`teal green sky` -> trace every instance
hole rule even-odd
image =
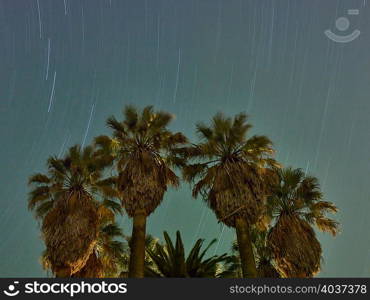
[[[171,129],[183,132],[194,141],[195,122],[209,120],[218,110],[230,115],[245,111],[249,114],[254,134],[266,134],[274,142],[278,159],[286,166],[299,167],[320,179],[326,200],[334,202],[340,209],[337,219],[341,223],[342,233],[334,239],[330,236],[319,234],[324,253],[322,276],[343,277],[370,276],[370,183],[370,50],[370,3],[366,0],[155,0],[55,0],[0,0],[0,233],[0,277],[45,276],[38,261],[43,245],[39,237],[38,224],[27,210],[27,179],[30,174],[44,171],[46,158],[51,154],[62,155],[69,146],[78,143],[87,145],[95,135],[109,133],[105,126],[106,117],[113,114],[119,117],[123,106],[130,103],[142,107],[150,104],[176,115]],[[180,189],[168,191],[163,203],[149,219],[148,232],[155,236],[162,236],[162,231],[167,230],[172,234],[181,229],[187,248],[197,238],[219,238],[219,243],[211,251],[221,253],[229,250],[234,233],[217,222],[213,214],[200,199],[192,200],[189,185],[183,184]],[[326,29],[343,36],[360,29],[361,35],[349,43],[336,43],[323,34]],[[339,17],[349,18],[349,28],[340,32],[334,24]],[[130,233],[130,222],[125,215],[121,221],[125,233]],[[359,15],[348,15],[348,9],[359,9]]]

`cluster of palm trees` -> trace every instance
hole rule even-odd
[[[41,259],[44,267],[57,277],[110,277],[121,276],[138,278],[145,277],[313,277],[320,269],[322,258],[322,250],[313,227],[335,235],[338,231],[338,223],[326,215],[338,211],[333,203],[324,201],[317,178],[306,175],[299,169],[283,168],[273,157],[275,151],[270,140],[265,136],[249,136],[251,127],[244,113],[229,118],[220,113],[215,115],[209,124],[200,123],[195,127],[200,140],[193,144],[180,132],[173,133],[168,127],[174,116],[166,112],[156,111],[150,105],[140,110],[132,106],[125,106],[122,122],[113,117],[108,118],[107,124],[112,130],[112,136],[99,136],[95,138],[93,144],[84,148],[73,146],[63,158],[52,156],[47,162],[47,173],[32,175],[29,180],[31,187],[28,202],[29,208],[40,222],[41,235],[46,247]],[[179,231],[174,244],[165,231],[163,244],[146,233],[146,220],[161,203],[168,188],[179,186],[181,179],[192,184],[192,196],[204,199],[219,221],[235,229],[237,238],[230,254],[207,256],[207,252],[213,241],[202,251],[203,240],[199,239],[187,255]],[[133,221],[132,236],[124,236],[116,221],[116,216],[125,212]]]

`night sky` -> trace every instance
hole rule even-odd
[[[0,0],[0,238],[0,276],[46,276],[38,261],[43,246],[37,223],[27,209],[28,175],[45,171],[45,162],[49,155],[62,155],[68,147],[77,143],[88,145],[96,135],[109,134],[104,121],[112,114],[120,118],[123,106],[130,103],[142,107],[149,104],[172,113],[177,116],[170,129],[183,132],[194,141],[195,122],[206,121],[219,110],[230,115],[245,111],[250,115],[254,134],[266,134],[274,142],[278,159],[286,166],[299,167],[320,179],[326,200],[334,202],[341,210],[337,217],[343,232],[337,237],[319,234],[325,255],[321,277],[370,276],[370,181],[370,3],[365,0],[354,1],[292,0],[84,0]],[[197,237],[220,239],[211,252],[222,253],[229,250],[235,233],[217,222],[213,214],[200,199],[192,200],[189,186],[184,183],[180,189],[167,192],[163,203],[149,219],[148,232],[161,238],[163,229],[172,234],[178,229],[182,231],[187,249]],[[359,38],[347,43],[337,43],[327,38],[324,33],[328,28],[337,34],[346,35],[357,29],[361,31]],[[344,16],[350,20],[350,27],[342,32],[335,28],[336,19]],[[125,234],[131,234],[130,222],[125,215],[121,221]],[[359,15],[348,15],[348,9],[359,9]]]

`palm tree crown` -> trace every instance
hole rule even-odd
[[[209,249],[216,241],[215,239],[211,241],[205,249],[201,250],[204,240],[200,239],[197,240],[187,256],[185,255],[185,251],[180,232],[177,230],[176,237],[176,242],[173,243],[167,232],[164,232],[165,243],[164,245],[158,242],[153,249],[147,249],[147,252],[152,262],[153,262],[151,266],[147,266],[146,271],[146,276],[151,277],[204,277],[213,278],[218,277],[221,273],[222,264],[228,262],[229,258],[228,254],[216,255],[206,258],[205,257]]]
[[[121,122],[117,121],[113,116],[108,119],[107,123],[109,127],[113,129],[113,138],[105,136],[100,136],[96,138],[96,144],[101,146],[101,151],[113,156],[117,161],[117,169],[119,173],[118,182],[118,188],[121,194],[122,204],[129,216],[133,217],[136,211],[141,210],[145,211],[146,215],[150,215],[161,202],[168,185],[178,186],[179,180],[175,173],[169,168],[180,163],[180,160],[175,154],[177,148],[186,142],[186,138],[180,133],[172,133],[167,127],[173,118],[171,114],[164,112],[154,112],[151,106],[145,107],[141,112],[132,106],[127,106],[124,111],[124,115],[125,119]]]
[[[252,126],[247,121],[247,117],[244,113],[236,115],[233,119],[225,117],[221,114],[217,114],[212,120],[211,127],[201,123],[197,125],[197,131],[201,139],[201,142],[189,148],[186,154],[191,159],[199,161],[184,168],[184,176],[186,180],[193,181],[198,178],[193,190],[193,196],[197,197],[200,193],[214,212],[219,220],[229,226],[235,227],[235,220],[240,217],[246,219],[250,224],[254,224],[262,212],[264,200],[266,195],[267,182],[270,181],[266,167],[274,167],[278,165],[271,156],[274,152],[271,141],[266,136],[253,136],[248,139],[247,135]]]

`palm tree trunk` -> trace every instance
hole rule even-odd
[[[242,268],[243,276],[245,278],[257,278],[257,273],[254,255],[252,247],[252,242],[250,236],[250,231],[248,223],[245,219],[241,218],[236,218],[236,229],[238,245]]]
[[[144,211],[138,211],[133,218],[133,223],[132,234],[130,242],[130,247],[131,253],[130,252],[129,274],[129,278],[143,278],[144,276],[145,249],[146,222],[146,215]]]

